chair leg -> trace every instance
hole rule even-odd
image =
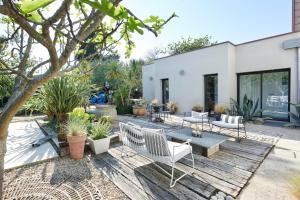
[[[174,177],[174,171],[175,165],[176,164],[172,163],[172,170],[171,174],[170,187],[171,188],[175,186],[176,181],[173,181]]]
[[[121,153],[121,158],[125,157],[124,156],[124,152],[126,157],[127,155],[128,157],[127,151],[125,149],[125,145],[123,143]]]
[[[184,119],[182,122],[182,129],[184,125]]]
[[[245,135],[245,139],[247,139],[247,134],[245,126],[244,127]]]
[[[240,142],[239,132],[240,132],[238,127],[238,142]]]
[[[203,119],[202,121],[202,132],[203,130]]]

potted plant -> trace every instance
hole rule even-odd
[[[78,160],[82,158],[84,153],[84,149],[86,138],[86,124],[81,120],[77,118],[71,118],[73,119],[69,119],[66,126],[67,132],[67,140],[69,144],[70,155],[72,159]]]
[[[201,104],[197,104],[192,107],[192,111],[198,112],[202,112],[203,110],[203,106],[199,105]]]
[[[138,99],[134,101],[134,105],[132,106],[133,110],[133,114],[136,116],[144,116],[146,112],[146,103],[144,99]]]
[[[111,131],[111,124],[106,122],[100,123],[102,122],[98,122],[94,123],[91,129],[87,140],[89,144],[92,151],[97,155],[107,151],[109,147],[110,141],[110,137],[108,137],[108,135]]]
[[[171,102],[167,103],[167,108],[170,112],[170,114],[175,114],[178,110],[178,106],[176,102],[169,101]]]
[[[216,120],[219,121],[220,121],[221,117],[222,116],[220,115],[225,113],[225,106],[221,104],[216,104],[214,108],[214,112]]]

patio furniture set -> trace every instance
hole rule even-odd
[[[167,108],[167,106],[163,104],[159,105],[154,105],[150,104],[146,106],[147,114],[147,119],[150,121],[157,122],[161,122],[165,121],[165,118],[170,116],[170,112]]]
[[[209,118],[208,112],[204,112],[200,113],[198,112],[192,111],[190,116],[186,116],[186,112],[182,122],[182,126],[183,128],[185,122],[187,122],[190,124],[195,124],[196,126],[196,130],[199,130],[199,124],[201,124],[202,128],[202,132],[203,130],[203,125],[206,124],[210,127],[210,131],[211,133],[214,126],[215,126],[220,128],[218,133],[223,129],[237,130],[238,136],[238,141],[240,141],[240,134],[242,130],[245,134],[245,138],[247,138],[247,134],[246,130],[245,123],[242,116],[232,116],[224,114],[221,115],[221,120],[219,121],[213,120]],[[201,137],[201,134],[198,135]]]
[[[176,164],[176,162],[182,159],[186,159],[192,162],[192,167],[194,170],[194,163],[193,148],[195,146],[194,153],[199,153],[195,149],[199,148],[200,148],[200,154],[207,157],[210,156],[219,150],[219,145],[227,140],[228,137],[212,134],[208,132],[203,132],[203,124],[205,123],[209,125],[211,131],[213,126],[229,129],[238,129],[238,136],[241,128],[246,132],[245,126],[240,116],[221,115],[221,121],[210,121],[208,117],[208,113],[200,113],[192,111],[191,117],[183,117],[182,128],[169,132],[165,132],[164,129],[152,129],[139,126],[130,122],[128,123],[124,123],[120,122],[120,137],[123,143],[122,150],[122,156],[127,155],[126,146],[135,151],[136,153],[154,161],[166,164],[172,167],[170,173],[158,165],[156,166],[171,177],[170,187],[174,187],[177,181],[194,171],[185,172],[177,179],[174,178],[174,171]],[[183,128],[184,122],[188,122],[194,124],[198,127],[198,124],[202,124],[202,132],[197,127],[195,131],[191,128]]]

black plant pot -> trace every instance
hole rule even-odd
[[[215,117],[216,121],[220,121],[221,119],[221,114],[219,113],[215,113]]]
[[[159,111],[159,106],[153,106],[153,109],[155,113],[158,113]]]

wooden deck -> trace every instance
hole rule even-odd
[[[271,144],[250,140],[243,139],[240,143],[233,141],[227,141],[222,144],[220,151],[209,158],[204,157],[199,155],[195,155],[195,164],[196,170],[192,175],[184,177],[176,184],[174,188],[169,188],[169,184],[170,178],[154,165],[151,161],[132,152],[129,157],[121,158],[121,148],[120,144],[114,145],[107,153],[95,156],[94,160],[97,168],[105,173],[129,198],[138,200],[145,199],[208,199],[213,195],[220,191],[232,196],[237,197],[272,148]],[[179,177],[182,172],[191,170],[191,162],[183,159],[176,165],[178,170],[176,172],[175,177]],[[171,167],[161,164],[159,165],[170,171]]]

